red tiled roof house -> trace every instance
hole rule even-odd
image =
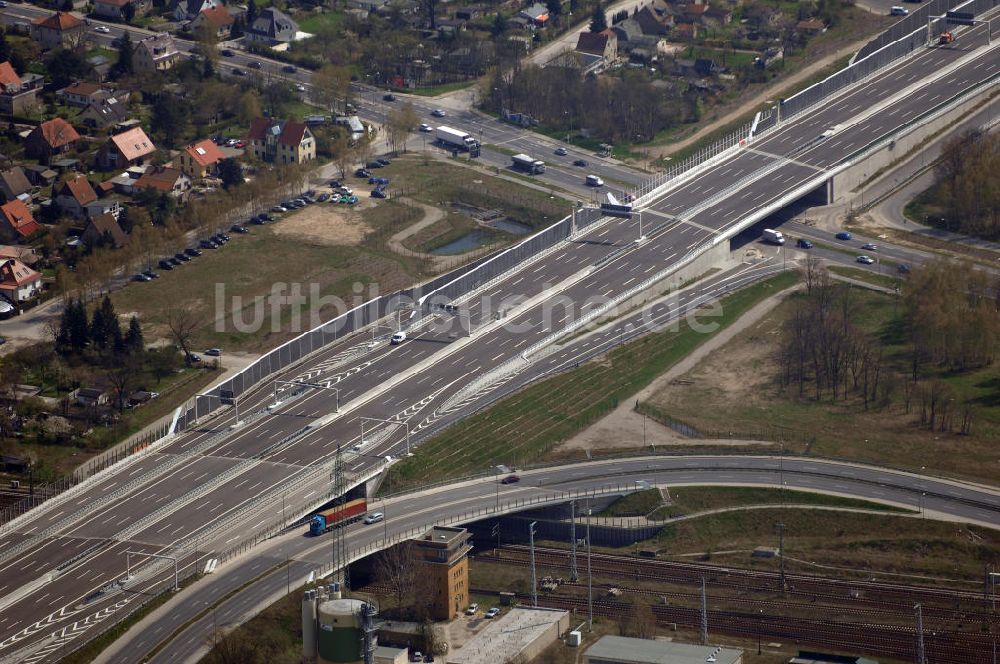
[[[38,159],[46,164],[51,157],[67,152],[73,148],[80,137],[74,128],[64,119],[58,117],[42,123],[33,129],[25,140],[25,147],[26,153],[29,157]]]
[[[213,141],[206,139],[184,148],[181,152],[179,158],[180,169],[191,178],[202,178],[206,177],[215,171],[219,162],[226,158]]]
[[[155,146],[145,133],[141,127],[135,127],[126,131],[108,138],[98,151],[96,161],[98,169],[108,171],[143,164],[144,160],[156,151]]]
[[[29,238],[40,230],[40,226],[25,203],[17,198],[0,206],[0,235],[6,243],[23,243]]]

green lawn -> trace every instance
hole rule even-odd
[[[397,490],[449,478],[482,472],[498,462],[519,467],[541,460],[559,443],[580,431],[616,407],[712,336],[691,330],[685,321],[678,330],[651,334],[609,352],[599,361],[591,361],[577,369],[538,382],[482,412],[467,418],[438,435],[421,444],[419,453],[393,466],[390,486]],[[723,314],[717,321],[720,331],[762,299],[795,283],[799,276],[793,273],[785,273],[728,296],[721,301]]]
[[[341,11],[325,11],[325,12],[298,19],[298,24],[301,31],[306,33],[315,34],[324,29],[334,31],[342,29],[345,14]]]

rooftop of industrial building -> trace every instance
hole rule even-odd
[[[458,537],[462,536],[467,532],[465,528],[461,528],[441,526],[434,526],[423,535],[421,541],[430,541],[440,543],[446,543]]]
[[[608,635],[601,638],[585,652],[585,657],[590,661],[636,664],[704,664],[709,661],[719,664],[734,664],[741,661],[742,652],[738,650],[707,646],[615,636]]]
[[[447,664],[507,664],[555,624],[568,616],[568,612],[556,609],[523,607],[515,607],[504,615],[492,622],[459,648],[447,655]]]

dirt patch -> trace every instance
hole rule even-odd
[[[318,203],[304,208],[290,215],[274,226],[275,235],[322,245],[359,245],[371,228],[363,219],[362,211],[373,207],[377,204],[371,200],[366,200],[352,207],[338,204]]]

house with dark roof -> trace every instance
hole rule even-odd
[[[0,238],[9,243],[23,243],[42,228],[34,218],[30,210],[24,202],[18,199],[14,199],[0,206]]]
[[[59,48],[71,48],[81,44],[86,34],[86,26],[84,21],[70,13],[59,11],[47,17],[41,17],[32,21],[30,30],[32,39],[38,43],[43,50]]]
[[[94,6],[93,15],[100,18],[122,22],[127,20],[130,13],[134,16],[139,15],[145,12],[147,8],[147,3],[142,0],[94,0]]]
[[[518,17],[526,20],[530,24],[539,27],[546,25],[549,20],[549,12],[545,4],[535,3],[518,12]]]
[[[128,236],[121,227],[113,214],[109,213],[104,213],[92,216],[80,237],[87,246],[111,246],[119,248],[125,245],[128,240]]]
[[[717,27],[730,24],[732,20],[733,14],[731,10],[723,7],[714,6],[710,6],[703,15],[703,22],[708,25]]]
[[[95,82],[77,82],[56,92],[57,96],[61,97],[67,105],[84,108],[93,103],[115,96],[127,98],[129,93],[125,91],[116,91]]]
[[[694,23],[701,23],[710,6],[706,3],[693,3],[683,5],[680,7],[683,19],[687,22]]]
[[[801,20],[796,25],[796,32],[797,32],[809,35],[815,35],[826,31],[826,25],[821,20],[815,19]]]
[[[224,6],[221,0],[174,0],[171,9],[175,21],[183,23],[194,20],[203,10]]]
[[[193,33],[203,29],[217,38],[225,40],[229,37],[234,22],[234,18],[227,8],[221,5],[202,9],[200,12],[189,24],[189,28]]]
[[[679,41],[692,41],[697,37],[698,33],[697,26],[693,23],[677,23],[672,30],[672,38]]]
[[[25,140],[25,151],[28,156],[46,163],[54,156],[62,154],[72,149],[80,137],[74,128],[64,118],[56,117],[37,126],[29,133]]]
[[[254,22],[245,29],[245,37],[249,42],[269,46],[291,43],[300,29],[295,22],[279,10],[273,7],[269,7],[262,10]]]
[[[133,190],[150,189],[176,197],[183,198],[191,188],[191,178],[179,169],[167,167],[168,168],[150,168],[132,184]]]
[[[247,136],[253,156],[262,161],[281,164],[300,163],[314,160],[316,156],[316,142],[314,136],[304,123],[289,120],[283,121],[272,118],[259,117],[252,120],[250,130]]]
[[[110,127],[127,119],[129,114],[128,104],[124,100],[115,96],[105,99],[94,101],[76,116],[76,121],[85,126],[98,129],[104,129]]]
[[[141,40],[135,46],[133,58],[133,66],[136,72],[142,72],[149,73],[157,71],[165,71],[171,69],[180,57],[180,53],[176,47],[172,36],[168,33],[158,33]]]
[[[205,178],[216,170],[218,163],[225,158],[222,152],[212,140],[205,139],[181,150],[179,157],[180,169],[191,178]]]
[[[618,41],[618,37],[614,31],[609,28],[599,32],[593,32],[585,31],[580,33],[575,50],[582,53],[586,53],[599,56],[603,59],[605,63],[610,63],[617,57]]]
[[[32,186],[23,170],[19,165],[11,168],[0,171],[0,195],[2,195],[4,202],[10,201],[25,196],[30,197]]]
[[[65,180],[58,189],[54,199],[59,210],[79,219],[86,218],[87,214],[87,205],[97,200],[97,195],[92,185],[86,177],[78,174]]]
[[[124,132],[112,136],[99,148],[96,158],[96,163],[99,169],[107,171],[124,168],[128,166],[141,164],[156,151],[156,147],[141,128],[137,126]]]
[[[42,275],[17,259],[6,259],[0,265],[0,293],[11,302],[16,303],[28,301],[41,293],[43,287]]]
[[[645,6],[631,17],[640,27],[644,35],[665,36],[674,25],[674,18],[672,14],[668,13],[659,14],[650,6]]]

